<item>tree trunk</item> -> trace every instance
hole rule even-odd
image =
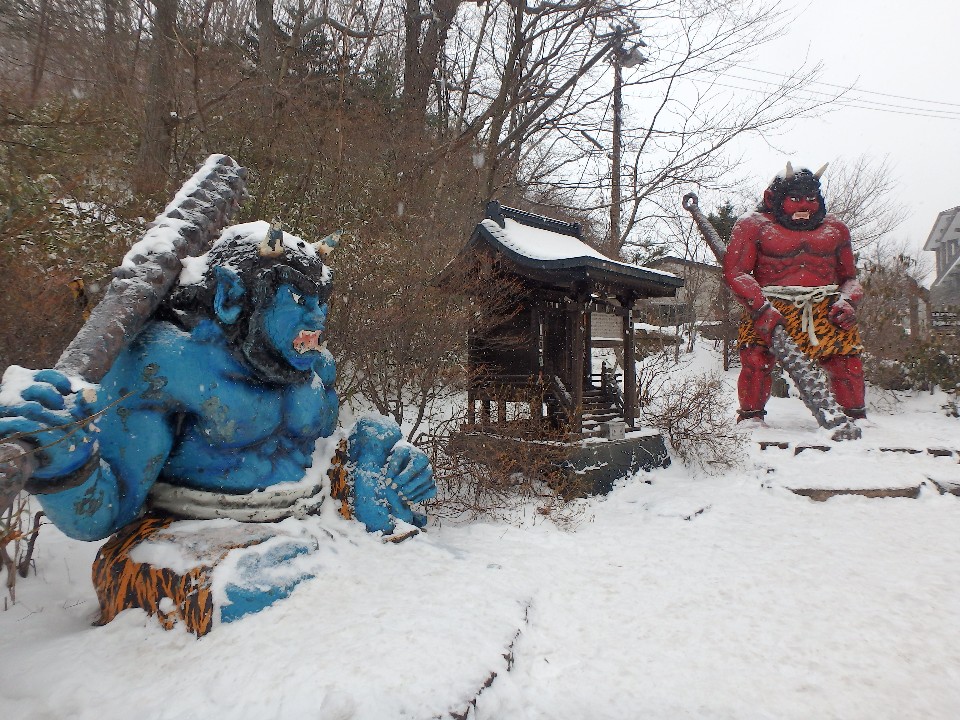
[[[145,103],[145,120],[138,153],[138,170],[135,186],[136,193],[151,195],[164,189],[168,179],[173,140],[172,135],[177,119],[171,115],[174,108],[175,74],[174,60],[177,8],[176,0],[154,0],[153,35],[151,49],[151,59]]]
[[[433,13],[427,18],[421,13],[419,0],[407,0],[405,16],[404,73],[402,104],[407,128],[418,135],[422,134],[425,128],[430,85],[439,64],[440,55],[443,51],[448,33],[456,14],[460,0],[436,0],[432,7]],[[426,28],[421,42],[421,28],[425,22]]]
[[[31,82],[30,105],[35,105],[44,75],[50,39],[50,9],[48,0],[41,0],[38,11],[38,18],[36,42],[31,59]]]
[[[258,28],[257,33],[260,60],[259,71],[261,82],[260,95],[262,117],[268,119],[273,117],[275,92],[276,85],[279,81],[279,53],[275,27],[273,7],[273,0],[256,0],[255,10]]]

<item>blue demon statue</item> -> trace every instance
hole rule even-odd
[[[38,447],[39,465],[27,489],[38,495],[46,515],[68,536],[93,541],[118,532],[121,539],[146,518],[150,531],[172,519],[225,519],[245,523],[308,515],[322,502],[323,483],[308,471],[322,439],[345,435],[337,453],[344,481],[339,491],[345,510],[373,532],[392,533],[397,525],[423,526],[427,518],[411,507],[436,493],[427,455],[404,441],[397,425],[384,418],[365,418],[347,432],[337,429],[339,402],[334,386],[336,366],[324,340],[332,276],[316,246],[258,221],[226,229],[205,257],[190,259],[176,287],[153,318],[121,353],[99,386],[88,387],[51,369],[35,372],[13,367],[6,373],[0,395],[0,436],[27,436]]]

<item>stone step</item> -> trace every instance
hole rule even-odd
[[[911,455],[926,455],[945,458],[957,458],[960,463],[960,449],[956,449],[941,447],[928,447],[924,448],[910,447],[882,447],[876,448],[865,448],[863,452],[870,453],[876,452],[885,453],[893,453]],[[813,450],[823,452],[829,452],[832,446],[828,445],[807,443],[797,443],[792,446],[794,456],[806,450]],[[764,440],[757,442],[761,450],[775,449],[786,450],[792,449],[790,441]]]
[[[837,496],[854,495],[870,498],[918,498],[925,484],[936,489],[941,495],[949,494],[960,496],[960,481],[955,483],[940,477],[934,478],[928,474],[934,466],[949,468],[960,460],[960,449],[941,447],[874,446],[861,448],[865,462],[868,455],[882,462],[878,456],[889,453],[916,458],[918,474],[927,480],[918,480],[895,487],[876,487],[844,488],[805,486],[801,487],[785,485],[791,492],[821,502]],[[812,453],[828,453],[835,447],[831,445],[778,440],[757,441],[762,451],[787,451],[783,454],[795,456],[808,451]],[[766,472],[775,472],[771,466]],[[844,442],[845,450],[851,447]],[[934,465],[929,465],[931,458]]]
[[[583,422],[585,423],[591,421],[599,423],[601,422],[605,422],[616,419],[622,420],[624,419],[615,412],[610,412],[608,413],[585,413],[583,416]]]

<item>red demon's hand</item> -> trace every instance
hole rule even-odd
[[[771,336],[774,329],[777,325],[784,323],[783,315],[767,301],[755,314],[753,320],[754,329],[759,337],[768,345],[771,343]]]
[[[856,312],[853,306],[848,300],[841,298],[832,305],[829,311],[828,316],[829,320],[842,329],[847,330],[853,326],[856,318]]]

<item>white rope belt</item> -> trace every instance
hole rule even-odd
[[[767,298],[780,299],[791,303],[801,310],[801,331],[807,333],[811,344],[815,346],[820,345],[814,330],[813,306],[831,296],[835,296],[841,294],[837,284],[814,287],[792,286],[766,286],[761,289]]]
[[[201,490],[158,481],[152,486],[149,495],[150,506],[187,519],[204,519],[229,518],[243,522],[270,522],[292,517],[300,518],[315,513],[324,500],[320,483],[303,481],[292,483],[283,483],[248,493],[234,494]]]

